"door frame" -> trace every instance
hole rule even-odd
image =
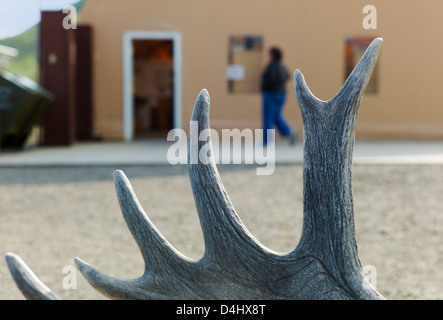
[[[125,141],[132,141],[134,138],[134,101],[133,97],[134,77],[134,72],[133,49],[132,44],[133,40],[172,40],[173,46],[173,128],[182,128],[182,40],[181,33],[176,31],[146,31],[128,31],[124,33],[123,38],[123,132]]]

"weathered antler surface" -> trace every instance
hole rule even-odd
[[[8,253],[6,256],[6,262],[13,278],[21,292],[22,292],[26,299],[33,300],[60,300],[60,298],[53,292],[43,283],[36,276],[20,257],[13,253]]]
[[[379,54],[382,40],[377,38],[370,45],[359,63],[338,94],[331,101],[320,101],[312,95],[299,71],[295,71],[295,93],[302,112],[304,127],[304,222],[300,243],[292,252],[285,254],[274,252],[260,244],[249,232],[239,218],[224,188],[210,149],[210,163],[189,163],[189,175],[205,242],[205,253],[200,260],[194,261],[184,256],[169,244],[148,218],[123,172],[115,171],[114,176],[118,198],[125,220],[139,247],[145,263],[144,274],[139,278],[131,280],[117,279],[106,275],[79,259],[75,259],[77,266],[93,287],[108,297],[122,299],[384,299],[364,278],[358,255],[354,229],[352,182],[352,158],[356,120],[361,99]],[[189,150],[200,150],[207,142],[196,139],[201,131],[209,129],[209,94],[204,89],[197,98],[191,120],[198,122],[198,134],[190,134]],[[24,295],[28,297],[40,298],[38,294]],[[9,265],[13,274],[17,264]],[[21,289],[20,278],[14,277]]]

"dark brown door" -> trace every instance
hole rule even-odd
[[[55,95],[54,98],[45,115],[44,126],[43,143],[46,145],[69,145],[73,143],[75,138],[75,59],[76,54],[75,43],[75,29],[65,29],[63,26],[63,20],[66,15],[61,12],[42,12],[40,28],[40,85]]]

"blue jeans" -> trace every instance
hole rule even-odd
[[[279,132],[281,136],[288,136],[292,133],[292,129],[285,120],[282,115],[284,105],[286,98],[286,93],[266,92],[265,90],[262,94],[263,104],[262,113],[263,123],[263,144],[266,145],[268,140],[267,130],[276,127]]]

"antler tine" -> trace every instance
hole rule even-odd
[[[105,274],[89,264],[77,257],[74,260],[78,268],[93,288],[105,296],[112,299],[162,299],[164,296],[148,290],[150,277],[144,276],[134,279],[119,279]]]
[[[140,204],[134,191],[128,179],[122,171],[118,170],[114,172],[114,179],[118,198],[123,215],[128,226],[141,251],[143,257],[147,265],[155,269],[160,269],[166,266],[180,264],[189,259],[184,256],[173,247],[160,232],[150,220]]]
[[[149,274],[151,271],[158,272],[167,272],[168,269],[177,269],[186,268],[186,265],[191,261],[179,252],[167,241],[150,220],[144,211],[129,181],[122,171],[118,170],[114,172],[114,180],[118,198],[123,216],[135,240],[138,245],[145,262],[145,275],[138,279],[120,279],[108,276],[88,264],[77,258],[74,260],[82,273],[94,288],[109,297],[126,299],[134,297],[144,297],[149,299],[156,298],[155,294],[138,289],[137,286],[149,280]]]
[[[17,286],[27,300],[61,300],[58,296],[42,282],[38,278],[26,264],[19,256],[13,253],[7,253],[5,258],[7,265],[14,280]]]
[[[133,280],[121,279],[109,276],[100,271],[86,262],[77,257],[73,259],[79,270],[83,275],[92,287],[103,295],[112,299],[130,299],[134,296],[130,294],[135,288],[132,284],[131,286]]]
[[[383,42],[383,38],[375,38],[368,47],[357,65],[347,79],[337,95],[333,98],[331,102],[346,100],[349,101],[353,101],[352,105],[359,106],[361,100],[376,64],[381,48]],[[358,106],[352,111],[357,112],[358,110]]]
[[[264,252],[268,250],[260,244],[246,228],[238,216],[230,199],[224,187],[215,163],[210,133],[209,116],[210,99],[208,91],[203,89],[197,97],[191,119],[191,123],[188,148],[189,174],[196,205],[203,232],[206,247],[205,254],[206,257],[214,257],[223,255],[222,259],[226,259],[228,253],[232,253],[241,248],[249,250],[238,250],[244,253],[253,248],[257,251]],[[205,158],[201,159],[201,151],[208,151],[203,156],[208,157],[209,161],[205,161]],[[201,134],[206,138],[202,139]]]
[[[308,108],[318,110],[324,107],[327,102],[321,100],[316,97],[310,90],[307,84],[303,75],[300,70],[296,69],[294,75],[294,87],[295,93],[299,107],[302,111],[303,123],[311,121],[305,117],[311,116],[315,116],[318,112],[309,112],[308,110],[304,110],[304,108]]]

